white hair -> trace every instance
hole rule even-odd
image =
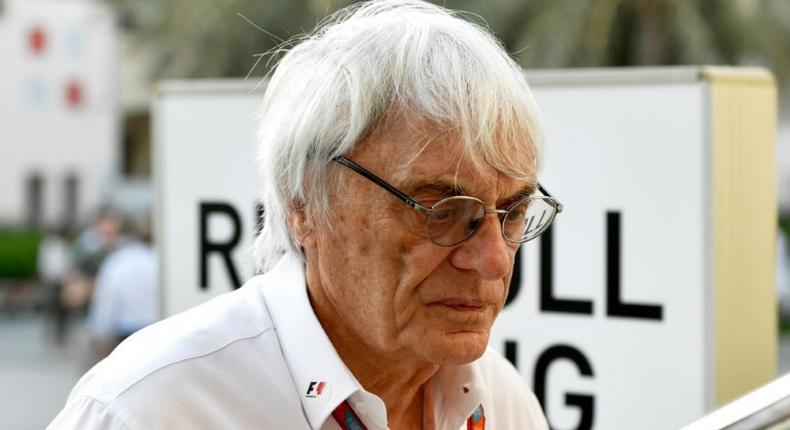
[[[517,178],[525,178],[524,153],[539,167],[542,147],[537,108],[521,69],[486,29],[460,18],[457,13],[419,0],[373,0],[340,10],[322,22],[313,33],[302,37],[281,59],[268,84],[262,103],[259,136],[259,165],[263,180],[262,201],[265,209],[262,229],[255,242],[255,256],[260,272],[270,269],[284,252],[292,251],[301,256],[301,249],[290,233],[286,222],[289,211],[309,203],[321,220],[329,213],[328,196],[337,165],[331,158],[346,153],[375,128],[396,105],[412,119],[423,119],[447,126],[457,137],[460,149],[473,160],[485,162],[504,174]]]

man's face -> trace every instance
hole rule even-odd
[[[356,338],[368,348],[394,358],[399,357],[435,364],[458,364],[472,361],[482,355],[489,339],[490,329],[506,298],[517,246],[504,240],[498,218],[490,213],[473,236],[455,247],[439,247],[424,237],[425,216],[358,174],[344,168],[340,172],[340,190],[329,196],[333,213],[328,226],[317,225],[304,243],[307,259],[308,282],[314,306],[331,308],[331,321],[323,322]],[[427,207],[458,192],[481,199],[489,209],[502,208],[524,189],[534,185],[535,181],[521,181],[503,176],[490,166],[477,167],[459,154],[458,145],[451,134],[430,133],[430,129],[414,129],[408,122],[391,121],[358,145],[347,157],[393,185]],[[532,154],[525,154],[524,165],[530,178],[534,178]]]
[[[104,247],[111,248],[115,246],[121,234],[121,221],[116,217],[112,215],[104,215],[98,221],[98,230]]]

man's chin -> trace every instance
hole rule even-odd
[[[483,355],[487,347],[489,337],[489,333],[487,332],[454,332],[441,335],[437,340],[430,345],[426,345],[424,352],[429,353],[430,357],[426,357],[433,363],[443,365],[457,365],[466,364],[476,360]]]

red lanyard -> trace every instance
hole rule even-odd
[[[485,418],[482,404],[480,404],[470,417],[467,420],[467,430],[485,430]]]
[[[336,421],[343,430],[367,430],[366,426],[365,426],[346,400],[345,399],[332,413],[332,415]]]
[[[346,400],[341,403],[331,414],[342,430],[368,430],[362,421],[354,411]],[[481,403],[467,420],[467,430],[485,430],[485,418],[482,404]]]

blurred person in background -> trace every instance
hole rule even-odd
[[[50,428],[55,429],[397,429],[543,430],[549,428],[538,401],[514,367],[488,344],[492,324],[505,303],[519,245],[545,232],[562,206],[537,183],[542,143],[537,107],[523,73],[490,32],[441,7],[415,0],[383,0],[362,3],[341,11],[295,45],[281,58],[264,95],[259,138],[265,220],[255,248],[264,273],[239,289],[146,328],[128,338],[80,380]]]
[[[40,283],[44,289],[49,311],[52,317],[55,341],[60,347],[65,344],[68,310],[62,299],[64,286],[74,274],[74,257],[68,235],[68,229],[65,225],[49,230],[42,238],[37,258],[37,269]]]
[[[73,316],[84,316],[91,297],[95,279],[100,266],[106,257],[120,247],[126,240],[122,232],[123,225],[120,215],[108,208],[102,208],[92,223],[79,234],[71,248],[73,267],[72,275],[66,278],[59,295],[60,329],[59,337],[63,343],[67,339],[71,320]]]
[[[158,265],[156,253],[152,247],[150,222],[146,219],[135,224],[130,238],[123,243],[118,249],[106,257],[100,267],[94,285],[88,313],[88,325],[93,351],[91,365],[102,359],[123,340],[135,332],[159,319]]]
[[[104,258],[123,244],[126,239],[123,235],[123,223],[119,214],[108,208],[101,208],[92,223],[80,233],[75,242],[75,248],[77,256],[77,264],[80,271],[83,275],[91,279],[95,277]]]

